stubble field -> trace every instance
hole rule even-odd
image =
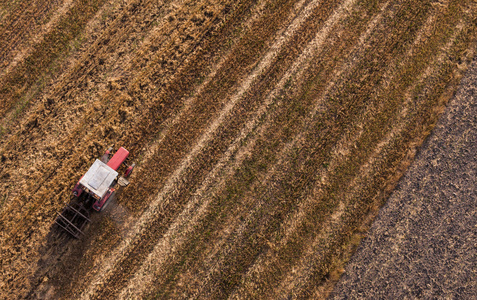
[[[470,0],[449,1],[304,0],[248,1],[210,0],[130,1],[108,0],[0,1],[0,298],[123,299],[139,298],[248,299],[325,298],[341,274],[344,265],[376,213],[409,164],[422,140],[428,135],[474,55],[477,21],[477,4]],[[72,240],[51,225],[57,213],[70,201],[71,188],[101,153],[111,145],[127,147],[137,165],[130,181],[107,212],[93,216],[94,220],[81,240]]]

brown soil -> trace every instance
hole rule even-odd
[[[97,299],[138,298],[324,298],[339,275],[347,253],[351,251],[370,211],[374,211],[381,205],[413,157],[416,148],[429,133],[474,54],[477,10],[473,1],[278,0],[274,1],[187,0],[129,1],[74,0],[70,1],[0,1],[1,70],[0,75],[0,263],[0,298],[92,298]],[[117,201],[104,213],[94,215],[83,239],[73,241],[51,224],[57,214],[70,200],[71,188],[100,154],[111,145],[127,147],[137,165],[130,184],[118,194]]]

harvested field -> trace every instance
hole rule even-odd
[[[0,298],[54,299],[209,298],[323,298],[328,295],[371,220],[395,186],[456,89],[476,50],[477,6],[472,0],[417,1],[413,0],[278,0],[274,1],[184,0],[147,1],[91,0],[24,1],[0,1],[0,214]],[[129,186],[123,189],[106,213],[95,214],[82,240],[72,240],[51,225],[57,213],[70,201],[71,188],[101,153],[111,145],[127,147],[137,165]]]

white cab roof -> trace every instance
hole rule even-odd
[[[81,186],[82,185],[101,198],[102,198],[109,188],[111,184],[117,176],[119,174],[116,171],[98,159],[97,159],[80,181]]]

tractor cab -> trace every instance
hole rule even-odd
[[[101,211],[104,205],[111,196],[115,191],[114,186],[114,182],[119,173],[113,169],[106,164],[101,161],[97,159],[90,168],[87,172],[80,180],[77,184],[81,190],[87,193],[95,199],[95,201],[93,204],[93,208],[97,211]]]
[[[131,174],[134,164],[128,167],[122,177],[118,178],[118,170],[123,163],[124,164],[129,154],[129,151],[122,147],[110,158],[112,149],[108,149],[104,154],[101,159],[97,159],[82,178],[78,181],[73,190],[73,195],[79,197],[84,193],[95,201],[92,206],[95,211],[102,211],[105,207],[109,199],[113,197],[116,190],[114,187],[119,180],[120,185],[124,186],[130,184],[125,177],[127,177]]]

